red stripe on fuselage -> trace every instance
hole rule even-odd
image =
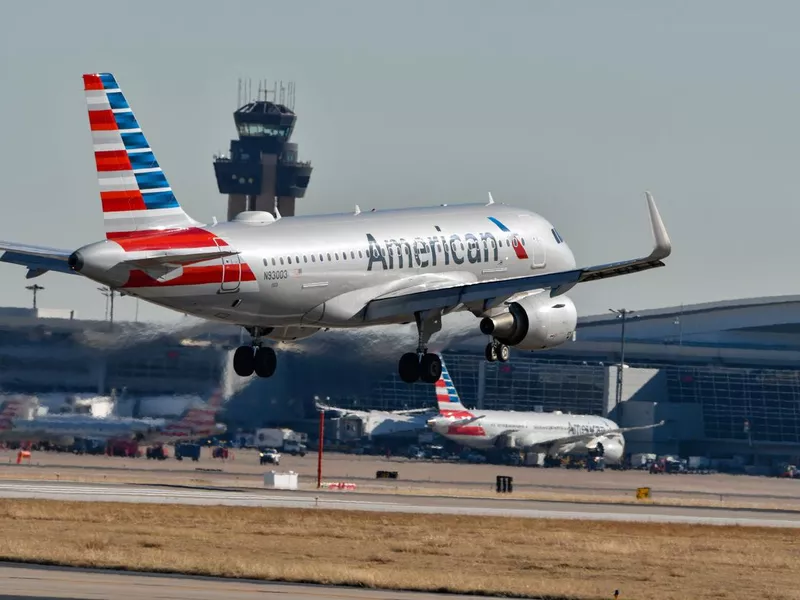
[[[118,232],[107,232],[107,239],[117,242],[125,251],[160,250],[182,248],[188,249],[203,248],[212,248],[216,245],[223,246],[229,245],[223,240],[218,238],[210,232],[196,227],[182,229]]]
[[[101,199],[103,212],[113,212],[139,210],[146,210],[146,206],[140,191],[135,190],[129,191],[111,191],[101,192]]]
[[[84,88],[86,90],[103,90],[104,87],[100,79],[99,75],[93,74],[83,74]]]
[[[126,150],[109,150],[105,151],[99,151],[95,152],[96,167],[99,172],[120,171],[132,171],[132,166],[128,154]]]
[[[103,131],[116,130],[118,129],[114,115],[111,109],[106,110],[92,110],[88,111],[90,125],[91,131]]]
[[[444,409],[440,407],[440,415],[446,417],[467,418],[475,416],[470,412],[466,410],[454,410]]]
[[[486,436],[484,428],[480,426],[466,425],[462,426],[458,425],[450,425],[448,429],[447,433],[451,435],[460,435],[476,437],[482,437]]]
[[[184,266],[182,275],[168,281],[160,282],[140,270],[131,270],[128,281],[122,286],[123,288],[166,287],[213,284],[219,286],[222,282],[224,268],[228,269],[226,281],[234,282],[239,268],[235,265],[229,265],[225,267],[221,264],[203,266]],[[241,263],[241,282],[257,281],[255,275],[247,264]]]

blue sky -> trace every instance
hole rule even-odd
[[[800,54],[800,4],[788,2],[635,2],[319,1],[261,2],[10,3],[0,21],[0,140],[0,239],[72,248],[102,237],[102,220],[81,81],[83,72],[112,71],[120,82],[183,207],[199,221],[225,217],[225,197],[216,191],[211,156],[229,148],[239,77],[296,81],[299,155],[315,165],[309,192],[298,204],[298,213],[350,211],[357,202],[363,209],[483,201],[490,190],[496,200],[536,210],[554,222],[583,265],[647,254],[651,242],[643,191],[652,190],[675,247],[665,269],[577,287],[571,294],[583,315],[605,311],[609,306],[642,308],[748,296],[798,293],[800,285],[792,275],[800,239],[794,234],[800,215],[794,165],[800,153],[800,79],[794,75]],[[81,317],[103,317],[105,301],[91,281],[49,273],[41,278],[40,307],[74,308]],[[0,305],[30,306],[23,269],[2,265]],[[181,315],[141,303],[140,318],[172,321]],[[118,318],[133,318],[134,301],[122,298],[116,306]]]

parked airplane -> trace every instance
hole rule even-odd
[[[636,427],[621,428],[611,420],[591,415],[574,415],[557,412],[549,413],[479,410],[469,410],[464,407],[443,361],[442,373],[435,386],[439,415],[428,420],[427,427],[447,438],[469,447],[484,450],[496,448],[518,448],[528,452],[545,453],[552,457],[573,453],[603,456],[607,464],[619,464],[624,456],[625,441],[623,433],[636,430],[649,429],[663,425],[664,421],[651,425]]]
[[[75,273],[132,296],[194,316],[243,326],[252,336],[252,344],[236,349],[233,368],[239,376],[271,376],[277,367],[275,350],[263,344],[266,340],[287,341],[310,336],[325,328],[348,328],[416,322],[418,337],[416,351],[403,354],[398,365],[402,380],[434,383],[442,372],[438,354],[428,352],[429,338],[441,329],[441,316],[456,311],[470,311],[480,319],[480,331],[493,337],[485,350],[488,361],[507,361],[510,346],[529,351],[555,347],[572,338],[578,317],[574,303],[564,294],[578,283],[618,276],[663,266],[672,246],[651,194],[646,194],[655,248],[645,257],[577,269],[572,251],[553,225],[535,212],[494,203],[490,193],[488,204],[412,208],[347,214],[283,218],[265,211],[245,211],[229,222],[202,225],[184,213],[113,74],[83,75],[106,238],[71,251],[0,241],[1,261],[26,266],[28,279],[50,271]],[[271,129],[263,135],[287,135],[285,130]]]
[[[329,414],[334,413],[340,418],[356,418],[361,421],[360,436],[376,437],[401,434],[407,434],[411,432],[424,431],[429,417],[435,414],[436,410],[432,408],[400,410],[394,411],[370,410],[369,411],[331,406],[316,402],[316,409]]]
[[[76,438],[86,439],[119,440],[135,441],[146,444],[159,444],[200,439],[223,434],[226,430],[225,425],[214,422],[222,403],[222,395],[216,392],[203,407],[188,407],[178,419],[150,418],[94,417],[82,414],[57,414],[31,418],[30,413],[33,404],[29,398],[13,397],[0,404],[0,441],[29,442],[48,442],[65,446],[71,445]]]

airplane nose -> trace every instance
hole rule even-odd
[[[82,255],[79,251],[75,251],[69,256],[68,261],[68,265],[72,270],[76,272],[80,272],[83,268],[84,264],[84,260]]]

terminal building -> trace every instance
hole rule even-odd
[[[721,302],[633,312],[626,315],[622,387],[617,390],[617,377],[623,346],[621,319],[615,314],[581,317],[575,340],[555,349],[535,353],[514,351],[508,363],[486,363],[483,357],[484,340],[472,315],[452,315],[441,333],[442,354],[465,405],[479,408],[524,411],[554,411],[607,415],[624,426],[666,421],[663,427],[628,434],[628,451],[718,458],[745,456],[749,462],[796,461],[800,450],[800,295]],[[184,406],[165,403],[165,397],[206,397],[219,385],[231,396],[225,417],[231,427],[245,429],[274,425],[296,425],[314,416],[314,397],[343,408],[394,410],[434,407],[434,393],[431,385],[402,383],[396,372],[396,348],[414,337],[411,326],[387,326],[358,331],[331,331],[276,348],[281,355],[280,368],[270,380],[238,378],[230,367],[233,349],[241,342],[239,328],[196,321],[161,329],[149,324],[78,320],[70,311],[58,314],[22,309],[0,310],[0,383],[3,393],[51,394],[56,392],[122,396],[130,414],[177,414]],[[358,377],[341,377],[342,372],[358,373]]]

